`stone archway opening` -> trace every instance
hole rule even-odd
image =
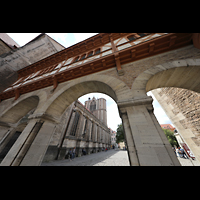
[[[151,91],[154,96],[168,117],[171,122],[178,132],[177,137],[179,140],[179,145],[186,144],[189,148],[191,152],[195,155],[196,159],[194,162],[191,158],[192,165],[199,165],[200,155],[199,153],[200,149],[200,119],[199,112],[200,102],[199,104],[200,96],[200,78],[199,80],[200,72],[200,66],[183,66],[181,67],[173,68],[162,71],[157,73],[149,79],[146,85],[146,91]]]
[[[77,150],[77,156],[81,156],[81,151],[85,148],[87,153],[95,153],[101,151],[101,149],[106,147],[110,149],[110,131],[108,128],[114,127],[114,132],[117,128],[117,125],[121,123],[121,117],[120,119],[118,108],[116,103],[118,99],[116,93],[111,87],[104,83],[99,81],[88,81],[81,83],[77,84],[68,89],[58,96],[52,103],[45,113],[54,117],[59,118],[60,116],[60,120],[64,119],[66,126],[60,133],[60,141],[61,142],[57,141],[58,150],[55,145],[56,137],[54,134],[53,136],[46,153],[43,162],[47,162],[50,159],[62,159],[64,154],[67,159],[67,153],[74,145]],[[103,99],[107,101],[106,111],[102,110],[91,112],[90,107],[86,108],[85,106],[85,102],[89,97],[98,101],[103,101],[91,106],[102,106],[104,103]],[[62,129],[58,127],[55,132],[58,138],[58,132]],[[103,115],[108,112],[108,124],[103,122],[107,121],[107,116]],[[78,99],[80,103],[77,102],[77,98]],[[89,133],[88,135],[87,130]]]
[[[21,119],[28,113],[35,108],[36,108],[39,102],[39,97],[37,96],[31,96],[17,103],[13,106],[4,112],[3,113],[0,118],[0,121],[4,121],[3,122],[15,124],[16,123]]]
[[[51,104],[48,108],[45,113],[49,115],[53,115],[56,118],[58,118],[63,114],[64,110],[68,107],[75,101],[80,97],[84,95],[89,93],[96,92],[105,94],[109,96],[116,102],[118,101],[117,96],[114,90],[108,85],[102,82],[98,81],[84,81],[86,82],[79,83],[71,87],[58,96]]]
[[[15,103],[14,106],[3,112],[0,118],[0,163],[8,153],[23,131],[28,123],[29,119],[28,118],[35,110],[36,109],[39,102],[39,97],[37,96],[32,96],[25,99]]]

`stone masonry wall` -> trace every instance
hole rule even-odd
[[[195,136],[200,136],[200,94],[195,92],[184,89],[179,88],[175,88],[169,87],[171,88],[163,88],[159,93],[162,97],[162,94],[164,94],[168,97],[167,102],[168,104],[172,104],[174,107],[175,108],[171,111],[176,115],[181,112],[185,117],[185,119],[181,120],[180,121],[180,122],[185,129],[191,129]]]

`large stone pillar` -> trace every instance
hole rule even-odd
[[[52,135],[54,130],[55,124],[53,122],[40,117],[36,117],[38,118],[32,118],[27,125],[17,140],[3,160],[1,164],[3,166],[9,166],[34,165],[40,165],[46,152],[48,146]]]
[[[41,165],[43,159],[49,144],[52,136],[55,129],[55,124],[50,121],[45,121],[37,134],[29,149],[21,163],[20,166],[37,166]]]
[[[152,165],[159,166],[165,165],[167,166],[180,165],[180,164],[173,151],[171,146],[168,141],[165,135],[153,113],[152,98],[148,96],[141,99],[134,99],[122,102],[118,102],[118,105],[123,122],[128,148],[130,164],[133,165],[148,166]]]

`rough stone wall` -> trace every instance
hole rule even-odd
[[[198,161],[200,161],[200,106],[199,102],[200,98],[200,94],[189,90],[178,88],[173,88],[170,87],[166,88],[162,88],[156,89],[151,91],[160,104],[171,121],[176,128],[177,128],[178,132],[187,144],[192,151]]]
[[[161,89],[161,92],[158,94],[162,96],[164,93],[168,98],[166,102],[169,104],[171,104],[175,107],[174,108],[172,111],[176,116],[178,113],[182,113],[185,117],[185,119],[180,120],[180,122],[185,129],[191,129],[193,133],[197,136],[200,136],[200,94],[195,92],[184,89],[178,88],[169,87]]]

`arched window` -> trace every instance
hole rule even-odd
[[[75,115],[73,123],[71,130],[70,135],[75,136],[77,128],[80,115],[79,112],[75,111]]]
[[[79,56],[77,56],[73,61],[73,62],[77,62],[79,60]]]
[[[135,40],[136,38],[135,39],[134,35],[130,35],[132,36],[128,36],[128,40],[131,41]]]
[[[148,35],[145,33],[139,33],[137,34],[141,37]]]
[[[95,50],[95,55],[100,53],[101,51],[101,49],[99,48]]]
[[[90,105],[90,110],[91,112],[95,110],[96,110],[96,102],[97,101],[93,100]]]
[[[86,56],[86,54],[82,55],[82,56],[80,60],[83,60]]]
[[[87,57],[89,58],[90,57],[93,55],[93,51],[91,51],[88,55]]]

